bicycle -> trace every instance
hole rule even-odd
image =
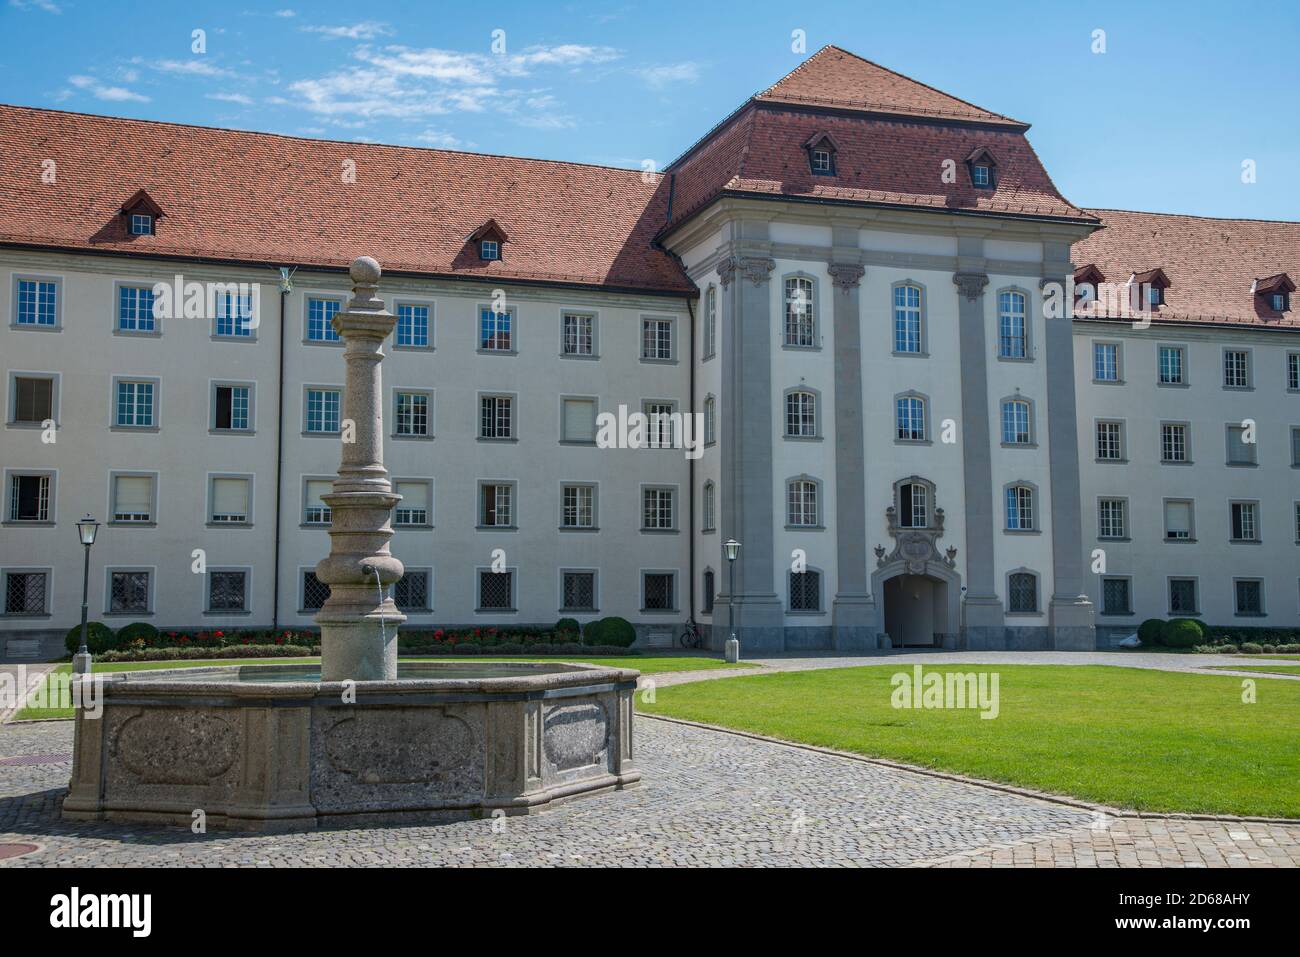
[[[701,647],[703,640],[702,636],[696,623],[692,619],[687,622],[684,630],[680,637],[681,647],[688,649],[697,649]]]

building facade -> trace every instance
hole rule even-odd
[[[0,126],[15,155],[0,205],[3,520],[0,525],[1,635],[58,637],[80,618],[82,551],[72,525],[87,512],[106,522],[91,556],[89,614],[114,625],[145,619],[163,628],[308,627],[325,594],[311,570],[328,549],[326,492],[350,424],[340,418],[341,348],[329,323],[347,291],[346,262],[365,253],[384,263],[380,290],[399,322],[384,365],[386,460],[400,495],[392,549],[408,570],[394,594],[411,627],[537,625],[620,614],[636,624],[641,644],[671,645],[690,619],[719,647],[731,612],[749,650],[924,646],[1087,650],[1148,618],[1193,614],[1212,624],[1300,625],[1300,329],[1289,306],[1300,261],[1300,226],[1078,209],[1056,191],[1016,120],[987,112],[829,46],[732,114],[660,174],[461,153],[336,143],[0,106]],[[732,569],[721,546],[729,537],[743,544]]]

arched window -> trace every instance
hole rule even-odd
[[[819,525],[818,510],[818,489],[816,481],[804,478],[787,481],[787,524],[796,527],[810,527]]]
[[[821,612],[821,576],[820,571],[809,569],[802,572],[790,571],[789,576],[789,611]]]
[[[897,498],[897,521],[900,528],[928,528],[931,514],[931,488],[919,481],[906,481],[898,485]]]
[[[702,510],[702,531],[711,531],[715,530],[715,483],[710,479],[704,484]]]
[[[702,612],[706,614],[712,614],[715,602],[715,594],[714,573],[712,569],[705,569],[703,574],[702,601]]]
[[[810,391],[794,390],[786,393],[785,410],[785,435],[793,437],[815,437],[817,433],[816,416],[816,395]]]
[[[1032,614],[1038,612],[1038,594],[1037,577],[1034,573],[1027,571],[1017,571],[1009,574],[1007,579],[1008,601],[1007,609],[1009,613],[1020,614]]]
[[[1026,310],[1026,298],[1023,293],[1012,290],[1006,290],[999,293],[999,356],[1005,358],[1021,359],[1027,357]]]
[[[705,398],[704,405],[704,442],[706,445],[713,444],[716,440],[716,400],[714,396],[710,395]]]
[[[915,285],[905,284],[894,287],[894,352],[918,354],[922,352],[922,326],[921,289]]]
[[[1002,442],[1009,445],[1022,444],[1029,444],[1031,440],[1031,428],[1030,405],[1029,401],[1018,399],[1010,399],[1002,402]]]
[[[1034,530],[1034,489],[1029,485],[1017,484],[1006,487],[1006,529],[1016,531]]]
[[[903,441],[923,441],[927,439],[925,424],[925,403],[923,398],[915,395],[904,395],[896,398],[896,439]]]
[[[815,347],[814,292],[814,283],[810,278],[795,276],[784,279],[785,299],[785,345],[799,347]]]
[[[713,357],[716,351],[717,288],[711,284],[706,290],[703,354],[704,360]]]

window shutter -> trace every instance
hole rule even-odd
[[[232,403],[233,393],[231,388],[222,386],[216,388],[215,429],[230,429],[232,425]]]
[[[564,404],[564,439],[572,441],[590,441],[595,439],[595,403],[589,400],[581,400],[565,399]]]
[[[422,482],[397,482],[396,487],[396,492],[403,497],[398,506],[403,509],[427,509],[429,486]]]
[[[130,515],[152,515],[152,481],[149,477],[127,476],[118,476],[115,480],[115,496],[114,513]]]
[[[330,508],[323,500],[323,496],[331,494],[332,486],[332,482],[325,480],[313,480],[307,482],[307,503],[308,507],[318,507]]]
[[[248,512],[248,489],[247,480],[234,478],[216,478],[213,483],[213,515],[232,516],[239,515],[247,517]]]
[[[1184,502],[1172,502],[1166,504],[1166,522],[1167,532],[1190,533],[1190,510],[1188,504]]]
[[[13,421],[20,422],[41,422],[52,415],[52,379],[18,378],[16,384],[16,410]]]

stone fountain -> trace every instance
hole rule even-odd
[[[424,821],[497,813],[524,813],[573,796],[636,785],[640,778],[632,759],[633,697],[638,671],[567,663],[397,662],[397,631],[404,619],[386,592],[403,575],[403,564],[389,552],[391,509],[398,501],[383,463],[381,347],[396,321],[378,296],[379,263],[364,257],[352,262],[353,296],[332,322],[345,343],[344,442],[338,475],[326,500],[332,509],[331,550],[315,570],[332,592],[315,619],[321,628],[321,669],[292,665],[228,666],[78,677],[102,682],[102,710],[76,712],[73,776],[63,807],[64,819],[139,821],[191,825],[201,812],[207,826],[263,831],[308,829],[332,823]]]

